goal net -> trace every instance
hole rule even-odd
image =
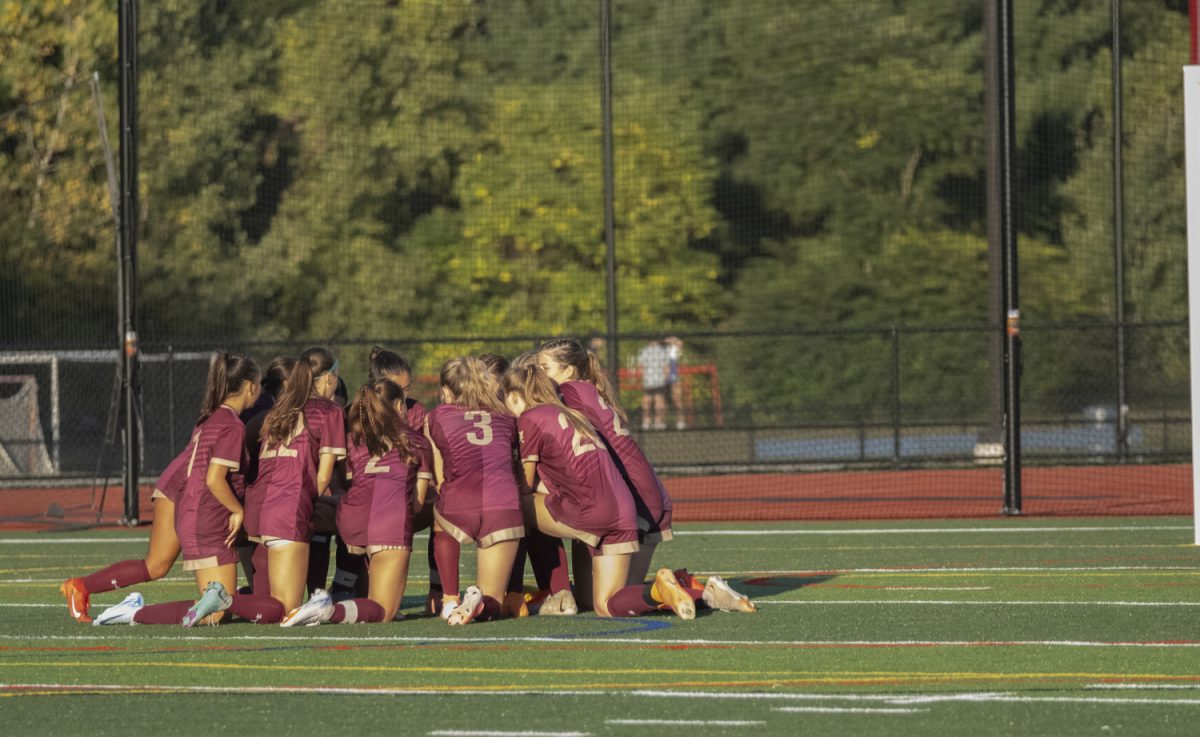
[[[55,468],[46,444],[39,413],[37,377],[24,375],[20,376],[0,376],[0,476],[33,476],[54,474]]]

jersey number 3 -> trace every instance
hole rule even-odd
[[[491,417],[490,413],[482,411],[473,411],[464,413],[464,419],[471,422],[473,416],[477,418],[473,423],[476,430],[466,433],[466,439],[472,444],[482,446],[490,444],[493,439],[493,433],[491,425]]]

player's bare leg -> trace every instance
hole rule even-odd
[[[592,558],[592,593],[596,614],[602,617],[612,617],[608,606],[609,601],[615,594],[626,586],[631,556],[627,553],[617,555],[604,555]]]
[[[182,548],[174,527],[174,505],[169,499],[159,498],[154,501],[154,518],[152,524],[148,550],[145,560],[147,569],[152,581],[165,577],[178,558]]]
[[[370,571],[370,585],[369,598],[379,604],[385,611],[385,621],[390,621],[399,609],[406,587],[411,553],[407,550],[382,550],[371,556],[369,565]]]
[[[546,535],[562,539],[573,539],[573,532],[555,521],[545,506],[546,494],[529,494],[522,497],[522,504],[527,526],[534,527]],[[576,562],[575,566],[575,592],[569,588],[551,595],[558,598],[552,605],[553,610],[546,610],[548,599],[542,602],[539,614],[576,614],[579,610],[576,595],[584,593],[580,577],[581,573]],[[585,570],[590,572],[590,561]]]
[[[477,550],[477,585],[482,595],[480,602],[469,611],[455,610],[448,619],[448,623],[452,625],[465,624],[473,620],[486,621],[500,617],[500,603],[503,598],[519,544],[518,540],[506,540]],[[464,607],[468,603],[464,597]]]
[[[309,547],[307,543],[290,541],[284,544],[268,545],[268,567],[270,578],[271,596],[281,603],[285,611],[289,612],[301,605],[306,589],[307,580]]]

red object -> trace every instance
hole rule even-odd
[[[1190,51],[1190,64],[1195,65],[1200,64],[1200,0],[1189,0]]]

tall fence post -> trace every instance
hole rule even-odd
[[[1021,514],[1020,393],[1021,350],[1016,234],[1014,212],[1015,126],[1015,74],[1012,0],[985,0],[985,75],[988,161],[987,182],[987,214],[992,293],[998,289],[1004,322],[1001,337],[1002,366],[993,365],[993,371],[1002,375],[1004,463],[1004,500],[1002,512],[1007,515]]]
[[[118,14],[120,85],[120,249],[119,277],[120,305],[123,413],[125,423],[124,442],[124,524],[134,526],[139,523],[140,436],[138,411],[140,400],[138,336],[136,330],[136,264],[138,208],[137,110],[138,94],[137,0],[120,0]]]
[[[615,214],[614,197],[615,189],[613,155],[612,86],[611,47],[612,5],[611,0],[599,0],[599,21],[601,73],[601,96],[604,216],[604,232],[606,248],[606,320],[608,363],[609,369],[615,379],[619,370],[619,351],[615,235]]]
[[[1113,243],[1116,338],[1117,398],[1115,430],[1115,446],[1119,460],[1124,461],[1127,454],[1127,414],[1125,410],[1127,399],[1125,305],[1125,283],[1123,249],[1123,104],[1121,48],[1121,0],[1111,0],[1112,133],[1112,177]]]

